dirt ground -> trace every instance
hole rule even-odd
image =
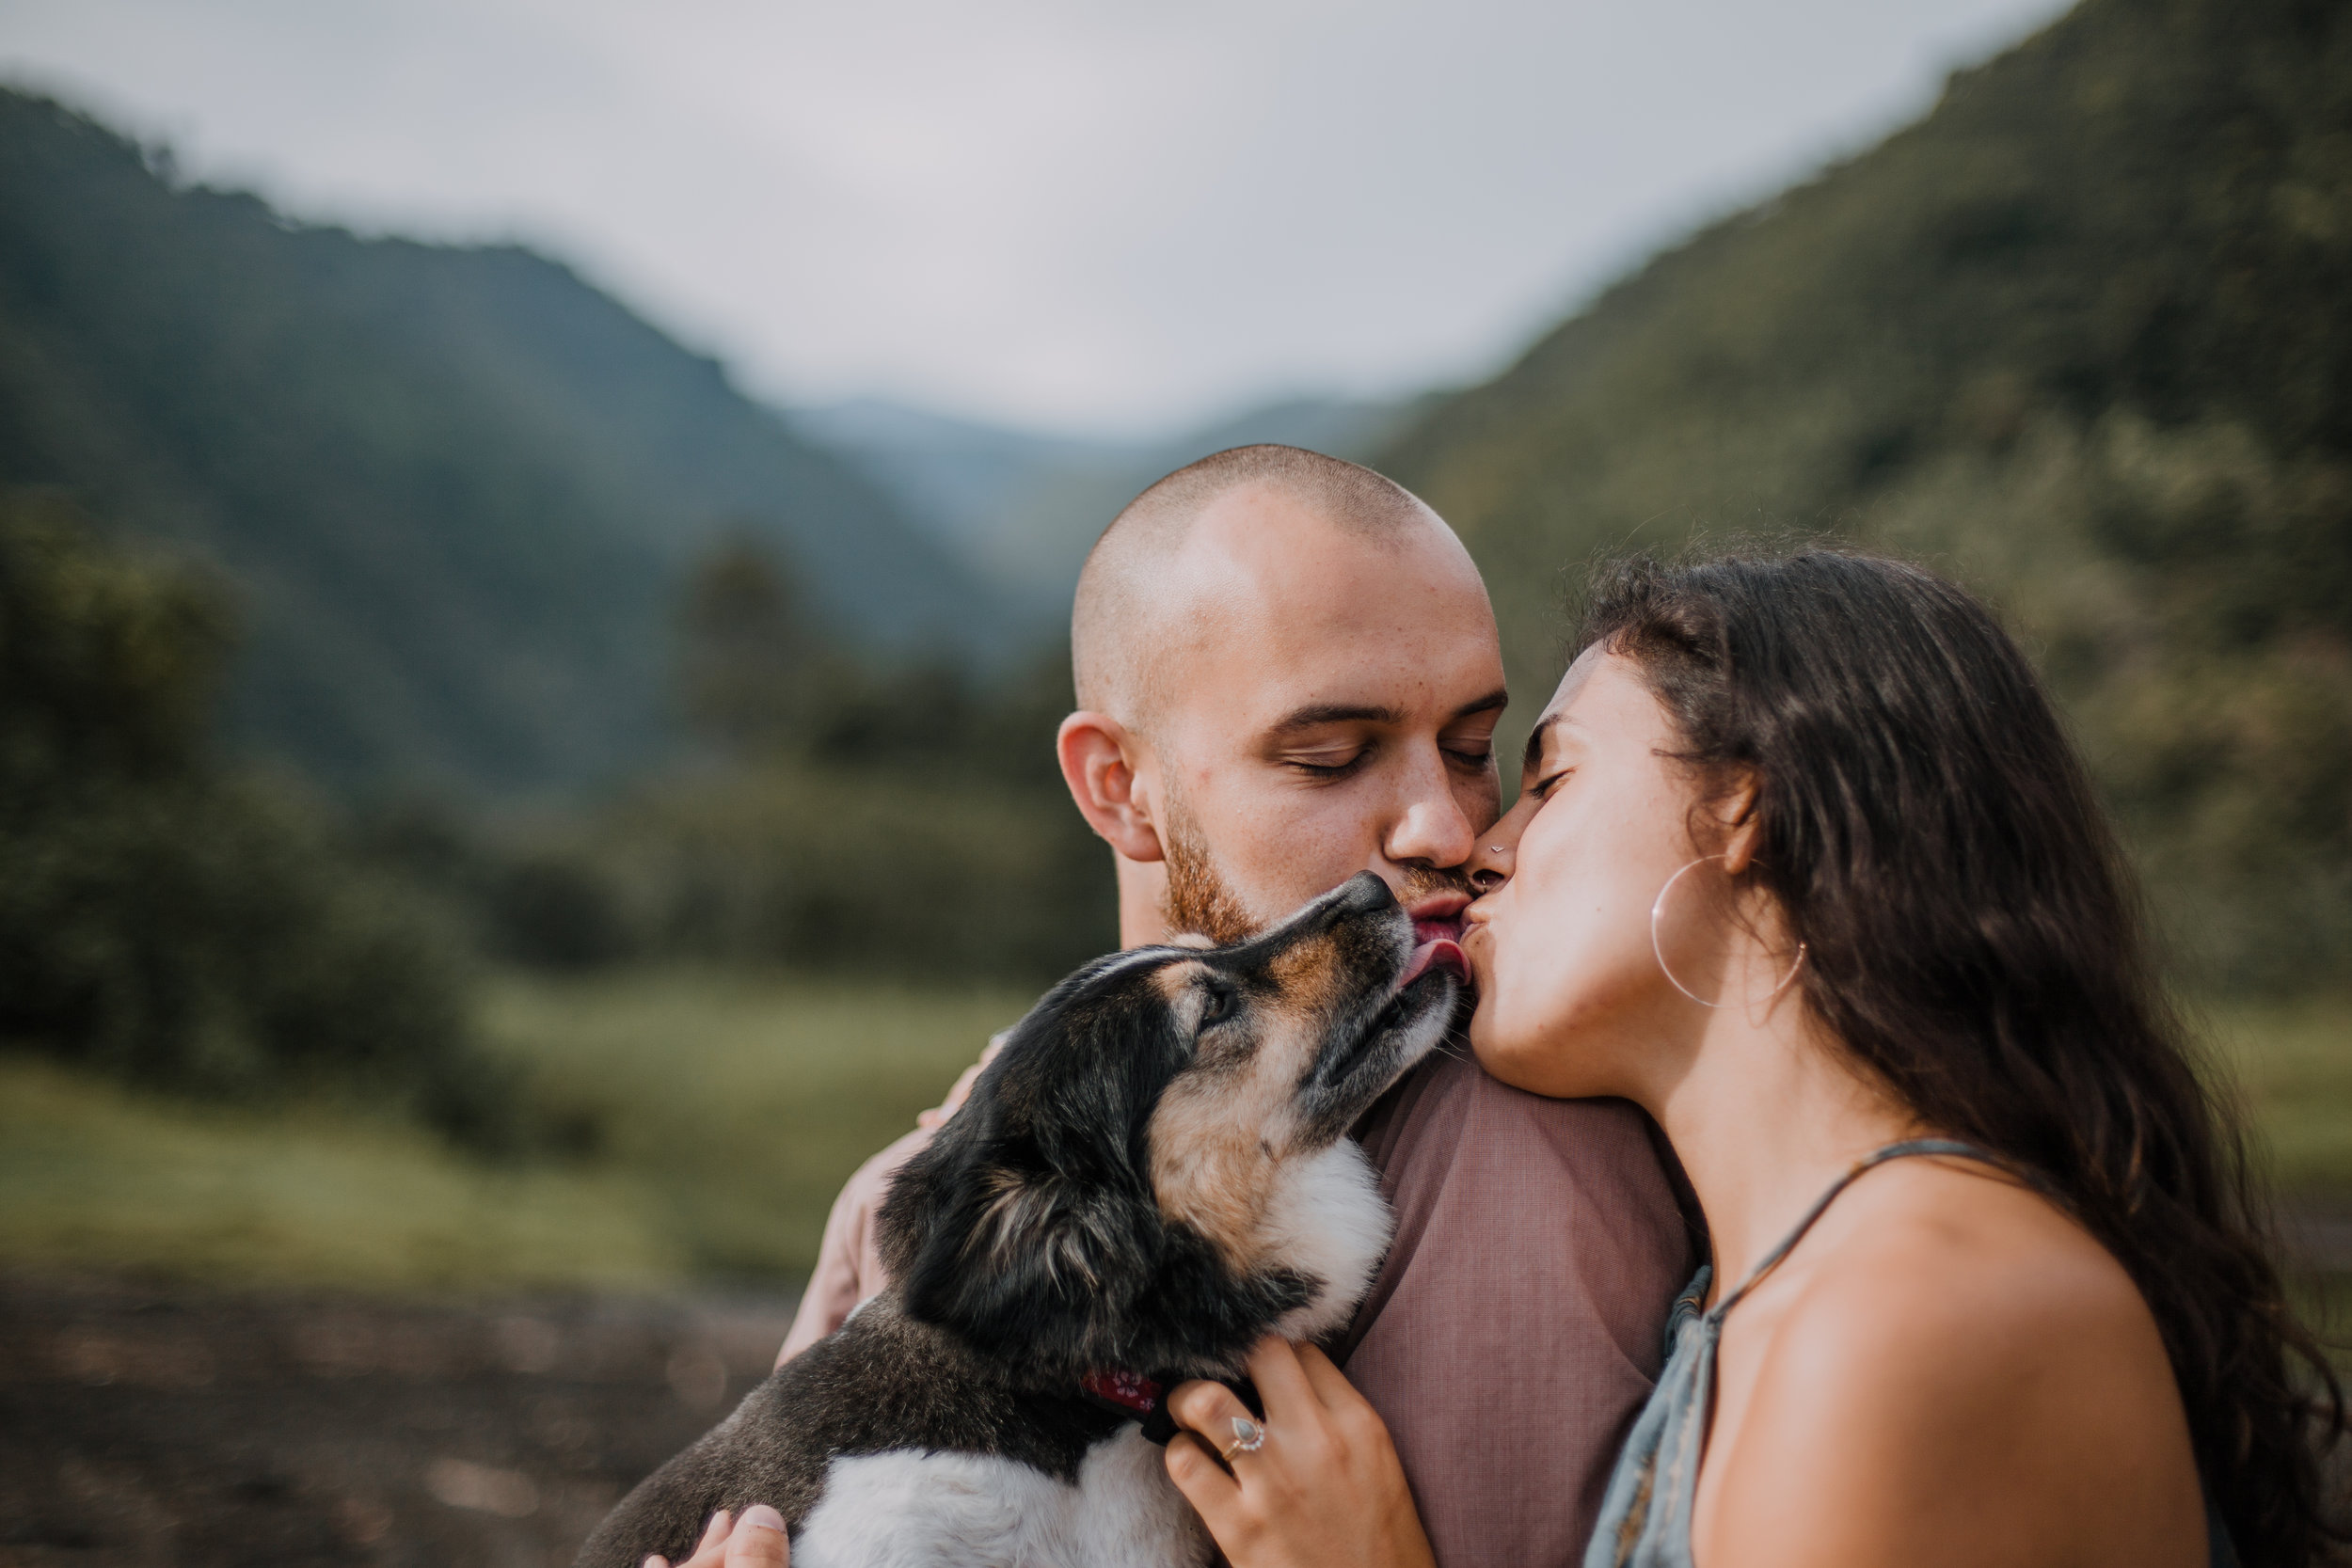
[[[707,1427],[766,1373],[788,1323],[792,1300],[543,1299],[433,1305],[329,1296],[217,1294],[0,1277],[0,1568],[208,1568],[215,1564],[462,1568],[560,1568],[623,1492]],[[2304,1252],[2352,1266],[2352,1218],[2293,1226]]]
[[[627,1488],[697,1435],[767,1371],[787,1325],[792,1302],[545,1300],[433,1306],[330,1297],[218,1295],[0,1278],[0,1568],[142,1568],[163,1564],[413,1565],[441,1568],[559,1568]]]

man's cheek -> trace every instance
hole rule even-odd
[[[1237,881],[1244,884],[1254,911],[1265,918],[1278,917],[1341,884],[1359,871],[1374,867],[1378,858],[1365,835],[1332,831],[1333,824],[1313,817],[1271,817],[1250,825],[1243,850],[1227,860]]]
[[[1457,805],[1477,833],[1485,834],[1499,821],[1502,814],[1500,781],[1491,765],[1482,778],[1466,781],[1454,789],[1454,798]]]

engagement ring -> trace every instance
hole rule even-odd
[[[1244,1417],[1235,1417],[1231,1419],[1235,1440],[1220,1452],[1219,1458],[1229,1465],[1236,1453],[1258,1451],[1265,1442],[1265,1428],[1259,1423]]]

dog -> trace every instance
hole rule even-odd
[[[786,1517],[795,1568],[1173,1568],[1212,1562],[1215,1546],[1166,1474],[1160,1447],[1174,1431],[1161,1398],[1184,1378],[1239,1380],[1245,1354],[1269,1333],[1304,1341],[1346,1323],[1389,1243],[1393,1220],[1349,1127],[1445,1034],[1466,971],[1451,942],[1424,941],[1380,878],[1365,872],[1253,941],[1223,948],[1178,942],[1095,959],[1062,981],[1017,1025],[960,1111],[898,1175],[878,1216],[878,1238],[894,1285],[751,1392],[729,1418],[627,1496],[581,1549],[577,1568],[638,1568],[649,1553],[684,1560],[712,1512],[767,1502]]]

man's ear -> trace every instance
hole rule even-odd
[[[1141,740],[1118,721],[1104,713],[1083,710],[1070,714],[1061,723],[1057,739],[1057,759],[1073,800],[1092,830],[1126,860],[1141,863],[1161,861],[1165,851],[1152,816],[1152,803],[1138,781],[1146,760]]]

